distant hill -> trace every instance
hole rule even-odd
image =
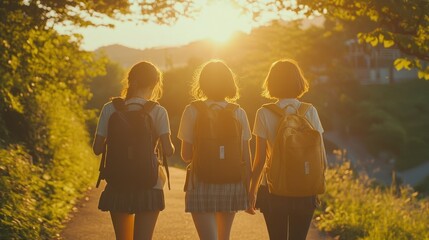
[[[96,49],[95,52],[106,54],[111,60],[120,64],[125,68],[128,68],[140,61],[144,60],[152,62],[163,70],[169,70],[175,68],[184,66],[193,61],[198,63],[213,58],[221,58],[220,53],[231,53],[227,46],[208,40],[199,40],[183,46],[173,47],[163,47],[143,49],[136,49],[117,44],[105,46]],[[304,29],[313,26],[322,27],[325,19],[322,17],[317,17],[312,19],[303,19],[301,25]],[[241,43],[237,42],[241,40],[246,34],[241,32],[237,32],[231,37],[229,45],[233,44],[234,40],[237,47],[241,47]],[[285,24],[290,24],[287,22],[279,21]]]
[[[110,45],[98,48],[95,52],[106,54],[110,59],[122,65],[123,67],[128,68],[139,61],[145,60],[153,63],[162,69],[166,70],[187,65],[191,61],[197,60],[198,61],[205,60],[216,56],[216,51],[218,47],[214,42],[207,40],[202,40],[178,47],[173,47],[141,49],[136,49],[117,44],[113,45]]]

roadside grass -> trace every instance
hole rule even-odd
[[[316,220],[318,228],[328,233],[337,239],[345,239],[349,240],[358,239],[367,239],[376,240],[393,239],[397,240],[408,239],[429,239],[429,198],[418,198],[419,194],[409,187],[404,186],[394,187],[385,187],[378,184],[372,179],[365,174],[357,174],[352,168],[350,162],[344,161],[343,163],[327,170],[326,177],[326,193],[321,197],[322,203],[321,209],[317,212]]]

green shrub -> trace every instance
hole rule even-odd
[[[416,166],[423,163],[429,159],[429,152],[427,147],[428,143],[423,140],[423,139],[415,137],[410,137],[405,143],[402,147],[401,152],[401,153],[398,158],[397,164],[396,165],[398,170],[403,170],[408,168],[411,166]]]
[[[376,240],[393,239],[397,240],[408,239],[429,239],[429,233],[428,229],[429,223],[429,199],[417,199],[418,194],[411,189],[406,187],[401,187],[397,193],[393,189],[380,187],[365,175],[356,176],[356,174],[350,167],[350,163],[346,161],[343,165],[329,169],[326,176],[327,180],[327,185],[326,192],[322,197],[322,209],[317,215],[317,224],[319,228],[341,239],[367,239]]]
[[[47,137],[45,145],[47,146],[53,154],[51,159],[45,166],[44,177],[46,180],[43,190],[43,198],[46,199],[46,203],[38,207],[44,213],[46,218],[56,231],[68,214],[75,203],[75,199],[87,188],[91,181],[95,181],[94,177],[97,170],[97,161],[91,150],[89,143],[90,142],[87,130],[85,124],[86,117],[82,108],[79,109],[78,101],[73,98],[79,98],[69,90],[63,89],[59,91],[54,89],[47,89],[39,94],[37,98],[37,103],[40,108],[39,112],[45,116]],[[52,235],[53,232],[47,232],[47,237]],[[69,96],[64,99],[64,95]]]
[[[53,239],[60,230],[62,223],[73,206],[75,200],[95,178],[97,161],[91,151],[89,138],[85,124],[90,116],[85,108],[90,95],[88,81],[103,73],[104,63],[102,59],[97,60],[92,53],[80,50],[80,37],[59,34],[54,29],[42,27],[28,28],[29,21],[24,21],[27,16],[20,11],[3,11],[5,15],[4,20],[12,24],[0,24],[2,42],[6,45],[0,49],[1,54],[0,63],[0,178],[1,195],[0,202],[0,239]]]
[[[400,151],[404,144],[406,139],[406,130],[402,127],[400,123],[393,121],[386,121],[379,124],[373,124],[369,129],[368,135],[366,137],[366,144],[369,150],[374,154],[383,151],[387,151],[398,155],[402,152]]]
[[[74,98],[80,98],[70,90],[55,88],[51,86],[37,92],[35,96],[34,109],[39,114],[28,116],[41,128],[33,129],[35,144],[43,154],[37,163],[33,163],[33,159],[25,148],[21,146],[11,146],[0,150],[0,188],[1,192],[0,205],[0,239],[53,239],[59,232],[63,222],[74,205],[76,198],[80,196],[91,182],[95,182],[95,178],[97,166],[97,161],[90,148],[88,135],[85,123],[86,117],[79,101]]]
[[[385,122],[389,122],[394,120],[391,115],[387,112],[381,109],[376,108],[371,103],[365,103],[360,105],[359,109],[357,114],[353,116],[350,120],[351,133],[360,136],[364,136],[369,134],[370,129],[369,129],[372,125],[376,125],[381,124]]]
[[[27,154],[22,146],[12,146],[7,149],[0,149],[0,239],[38,239],[44,220],[42,215],[37,210],[40,199],[38,194],[41,190],[44,184],[42,176],[42,169],[31,164],[31,156]]]

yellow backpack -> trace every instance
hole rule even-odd
[[[285,113],[288,107],[295,108],[291,105],[287,105],[284,109],[275,104],[267,104],[263,106],[270,110],[280,117],[280,119],[272,152],[270,157],[267,161],[266,172],[268,186],[270,193],[275,195],[297,197],[310,196],[324,193],[325,189],[325,179],[324,175],[325,167],[325,155],[322,143],[321,134],[316,130],[312,126],[305,116],[306,113],[312,104],[305,103],[301,103],[300,107],[293,114]]]

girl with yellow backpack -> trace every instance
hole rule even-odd
[[[257,112],[253,132],[256,137],[256,148],[249,196],[250,212],[254,214],[255,209],[259,208],[265,219],[270,239],[280,239],[305,240],[316,205],[317,195],[323,193],[325,189],[324,183],[324,173],[326,166],[326,156],[322,137],[323,129],[317,111],[312,105],[298,100],[309,88],[308,84],[296,62],[290,59],[273,62],[263,85],[263,96],[268,98],[278,100],[274,103],[263,105]]]

